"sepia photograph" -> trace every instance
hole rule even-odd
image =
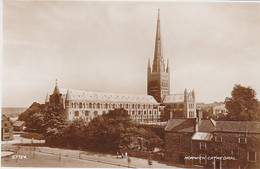
[[[260,169],[260,1],[146,1],[138,0],[134,1],[48,0],[2,0],[1,71],[1,168],[162,168],[253,169]]]

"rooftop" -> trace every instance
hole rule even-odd
[[[89,101],[99,102],[97,101],[104,102],[116,102],[131,103],[150,104],[159,104],[154,98],[153,96],[147,95],[128,94],[112,93],[102,92],[92,91],[80,90],[70,89],[66,89],[62,88],[64,89],[60,89],[60,91],[63,95],[67,95],[68,92],[69,96],[69,100],[86,101],[86,100]]]

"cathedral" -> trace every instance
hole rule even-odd
[[[46,97],[45,103],[51,103],[62,104],[66,111],[67,120],[82,119],[89,121],[97,116],[117,108],[124,108],[128,113],[131,118],[135,121],[143,123],[155,123],[160,121],[161,114],[165,106],[167,105],[173,117],[180,118],[196,118],[196,112],[195,93],[193,90],[189,92],[185,89],[183,93],[179,94],[170,94],[170,76],[169,59],[165,67],[165,61],[163,55],[162,43],[160,25],[160,11],[158,10],[156,34],[154,54],[152,68],[150,64],[150,59],[148,59],[147,76],[147,95],[123,94],[104,92],[100,92],[81,90],[58,88],[57,81],[52,95]]]

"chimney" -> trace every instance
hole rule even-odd
[[[170,111],[170,120],[173,118],[172,111]]]
[[[197,111],[196,112],[197,116],[195,122],[195,132],[198,132],[199,130],[199,124],[201,123],[202,117],[202,110],[203,109],[199,108],[195,110]]]

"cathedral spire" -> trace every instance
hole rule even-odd
[[[160,25],[160,9],[158,9],[157,24],[156,32],[155,47],[154,57],[153,64],[153,70],[151,71],[156,72],[164,71],[164,66],[165,68],[164,64],[162,50],[161,34]]]

